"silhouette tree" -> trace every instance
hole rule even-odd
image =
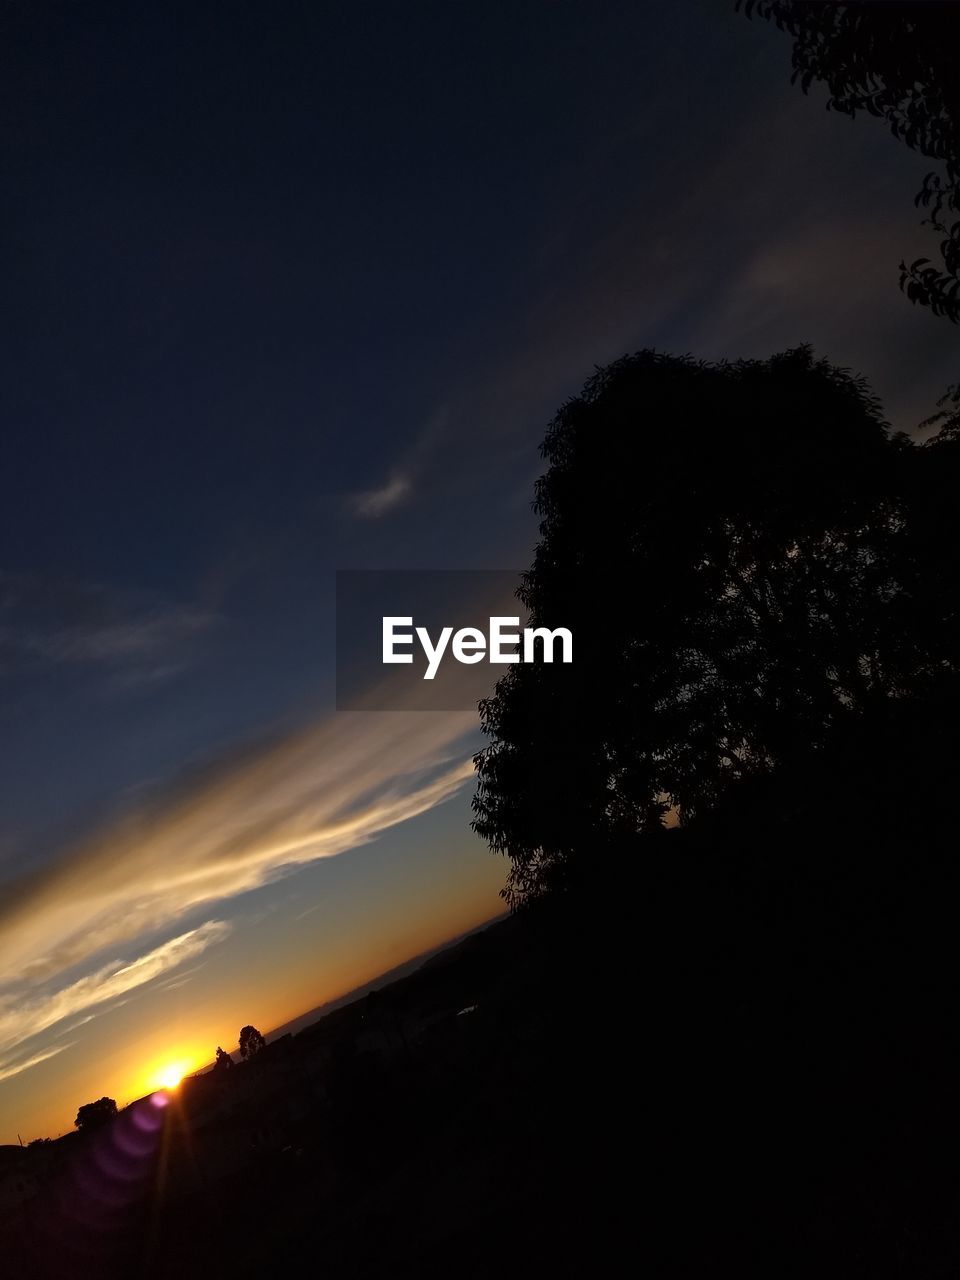
[[[99,1128],[106,1124],[118,1114],[117,1103],[111,1098],[104,1096],[97,1101],[84,1105],[79,1108],[75,1121],[75,1125],[81,1132],[88,1132]]]
[[[910,299],[955,322],[960,321],[960,6],[950,3],[809,3],[797,0],[738,0],[737,7],[772,21],[793,38],[793,77],[806,93],[813,81],[824,82],[830,94],[828,107],[852,117],[861,111],[886,120],[895,136],[910,147],[942,164],[942,172],[928,173],[914,202],[929,212],[924,224],[941,236],[939,267],[925,258],[900,265],[900,283]]]
[[[734,783],[772,772],[825,743],[836,727],[880,700],[903,696],[947,669],[956,654],[945,619],[958,614],[941,519],[932,515],[923,544],[940,548],[941,574],[934,579],[918,557],[916,509],[928,502],[931,451],[889,433],[865,384],[801,348],[763,361],[712,365],[645,351],[600,370],[556,416],[541,448],[549,467],[535,489],[541,539],[518,594],[536,626],[568,626],[575,636],[572,665],[515,664],[479,709],[489,744],[478,753],[473,829],[512,861],[504,896],[513,905],[611,868],[608,859],[658,827],[671,807],[682,824],[711,809]]]
[[[252,1057],[265,1046],[265,1038],[255,1027],[248,1025],[241,1029],[239,1036],[239,1048],[242,1058],[247,1059]]]
[[[214,1069],[218,1071],[229,1070],[234,1064],[233,1060],[230,1054],[218,1046],[216,1050]]]

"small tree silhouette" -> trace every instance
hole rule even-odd
[[[220,1071],[231,1069],[234,1064],[233,1060],[230,1054],[218,1046],[216,1050],[215,1063],[215,1070]]]
[[[79,1108],[75,1122],[75,1126],[82,1132],[92,1131],[105,1125],[118,1114],[117,1103],[111,1098],[104,1096],[97,1101],[84,1105]]]
[[[265,1038],[254,1026],[248,1025],[241,1029],[239,1036],[239,1048],[241,1056],[245,1059],[251,1058],[265,1046]]]

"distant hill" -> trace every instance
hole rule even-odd
[[[297,1034],[329,1014],[365,997],[370,991],[382,988],[409,976],[426,965],[437,963],[475,936],[503,921],[507,917],[504,913],[412,958],[333,1000],[327,1002],[270,1031],[266,1036],[268,1042],[287,1034]]]

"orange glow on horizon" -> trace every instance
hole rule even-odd
[[[196,1071],[206,1064],[210,1056],[202,1050],[192,1052],[186,1051],[181,1047],[176,1054],[169,1054],[154,1059],[136,1076],[135,1083],[130,1092],[131,1100],[159,1091],[171,1093],[176,1091],[185,1077]]]
[[[251,1022],[268,1036],[274,1029],[388,972],[396,965],[491,919],[498,904],[493,893],[502,875],[490,859],[494,875],[484,876],[482,896],[471,884],[449,898],[446,911],[438,912],[436,902],[419,902],[420,913],[410,912],[402,932],[379,929],[354,952],[333,952],[320,970],[303,963],[299,973],[291,962],[282,990],[271,972],[246,983],[241,990],[218,988],[185,1006],[172,1036],[170,1026],[140,1027],[127,1046],[120,1045],[107,1057],[98,1051],[75,1072],[56,1078],[48,1093],[20,1107],[17,1121],[30,1137],[54,1137],[71,1132],[78,1105],[105,1095],[115,1098],[120,1108],[157,1092],[167,1093],[173,1102],[183,1079],[213,1065],[215,1048],[220,1043],[237,1061],[236,1029]],[[11,1130],[10,1142],[17,1142],[13,1108],[3,1116]]]

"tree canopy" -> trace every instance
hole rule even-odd
[[[514,664],[480,708],[489,744],[478,753],[474,829],[512,862],[505,897],[515,905],[577,877],[589,856],[596,874],[602,850],[659,828],[670,811],[681,824],[713,808],[732,785],[772,772],[827,742],[836,727],[874,704],[916,691],[952,665],[956,632],[955,554],[941,533],[948,512],[931,477],[956,475],[956,446],[948,437],[922,449],[889,431],[865,382],[800,348],[762,361],[710,364],[645,350],[600,370],[554,418],[541,449],[549,467],[535,489],[541,539],[519,593],[534,625],[572,628],[577,649],[571,666]]]
[[[106,1124],[118,1114],[117,1104],[114,1099],[104,1096],[98,1100],[84,1105],[79,1108],[75,1122],[75,1126],[81,1131],[85,1132],[94,1130]]]
[[[265,1045],[265,1038],[253,1025],[247,1025],[242,1028],[239,1034],[239,1050],[242,1057],[248,1059],[260,1051]]]

